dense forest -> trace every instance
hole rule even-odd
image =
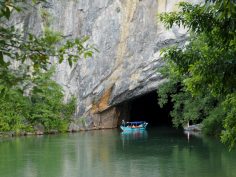
[[[159,16],[160,21],[162,21],[168,29],[175,25],[188,29],[190,36],[188,40],[184,46],[172,46],[163,50],[162,55],[167,65],[161,71],[165,76],[169,78],[168,82],[162,85],[158,91],[160,96],[159,103],[162,107],[170,98],[174,105],[171,115],[173,118],[173,124],[177,127],[181,125],[186,125],[187,122],[202,122],[203,126],[203,130],[206,134],[220,136],[222,142],[227,144],[230,148],[234,147],[236,139],[236,49],[236,2],[233,0],[206,0],[205,3],[193,5],[185,2],[179,3],[179,12],[164,13]]]

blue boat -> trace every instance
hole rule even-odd
[[[123,121],[122,120],[122,125],[119,127],[124,131],[134,131],[145,130],[148,124],[147,122],[143,121],[127,122],[126,123]]]

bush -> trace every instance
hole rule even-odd
[[[70,101],[68,103],[64,103],[63,101],[64,97],[63,90],[61,86],[51,79],[51,77],[53,73],[53,69],[46,73],[42,73],[35,81],[35,85],[36,83],[37,85],[32,91],[31,102],[32,100],[32,108],[30,114],[30,122],[34,125],[39,123],[43,124],[47,132],[48,131],[53,130],[55,129],[62,132],[66,131],[68,126],[69,121],[75,110],[76,101],[74,97],[72,97]]]
[[[213,110],[211,111],[209,116],[205,119],[203,121],[203,132],[208,135],[217,136],[219,136],[223,128],[223,118],[225,117],[225,113],[222,107],[223,106],[219,106],[217,107]]]
[[[29,98],[22,95],[23,94],[16,90],[8,90],[0,99],[0,131],[14,131],[18,134],[21,130],[25,130],[29,128],[27,123],[27,119],[29,116],[29,111],[30,107],[31,107]]]
[[[63,90],[61,86],[51,79],[54,69],[52,69],[45,73],[38,73],[38,77],[33,80],[35,85],[28,96],[24,96],[18,89],[10,89],[3,94],[5,95],[0,98],[0,131],[13,131],[17,134],[23,131],[33,131],[32,127],[38,124],[42,124],[46,131],[55,130],[60,132],[64,132],[67,130],[69,122],[75,110],[76,100],[73,96],[68,102],[69,103],[64,103],[64,97]]]

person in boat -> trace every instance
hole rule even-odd
[[[125,122],[126,121],[122,120],[122,124],[120,125],[125,126]]]

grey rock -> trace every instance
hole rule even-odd
[[[58,132],[58,130],[52,129],[53,130],[49,130],[48,134],[57,134]]]
[[[157,13],[175,10],[175,5],[179,0],[168,1],[166,0],[148,0],[144,1],[136,0],[71,0],[49,0],[48,3],[37,7],[38,11],[30,12],[30,15],[17,19],[17,22],[22,22],[23,26],[27,26],[26,30],[34,31],[36,34],[40,34],[43,22],[39,14],[41,8],[45,8],[53,19],[50,25],[52,29],[62,32],[67,39],[89,35],[90,37],[89,43],[94,44],[99,51],[93,57],[86,60],[80,60],[71,68],[65,61],[58,66],[54,78],[58,83],[62,85],[65,91],[65,100],[69,99],[71,95],[75,95],[79,101],[77,107],[76,118],[85,117],[84,128],[94,127],[109,128],[115,127],[118,118],[121,113],[116,107],[118,104],[143,94],[156,90],[166,79],[161,76],[156,70],[164,65],[159,52],[163,48],[174,44],[183,45],[188,37],[187,31],[182,28],[174,27],[167,31],[160,22],[157,22]],[[71,131],[80,129],[71,123],[69,130]],[[200,1],[194,0],[195,3]]]
[[[80,131],[80,127],[76,124],[73,122],[71,122],[68,129],[69,132],[75,132]]]
[[[28,132],[25,134],[30,136],[31,135],[35,135],[35,133],[29,132]]]
[[[45,133],[42,131],[37,130],[35,133],[37,135],[43,135]]]
[[[35,134],[39,135],[44,134],[45,129],[43,125],[39,123],[40,124],[38,124],[34,126]]]

